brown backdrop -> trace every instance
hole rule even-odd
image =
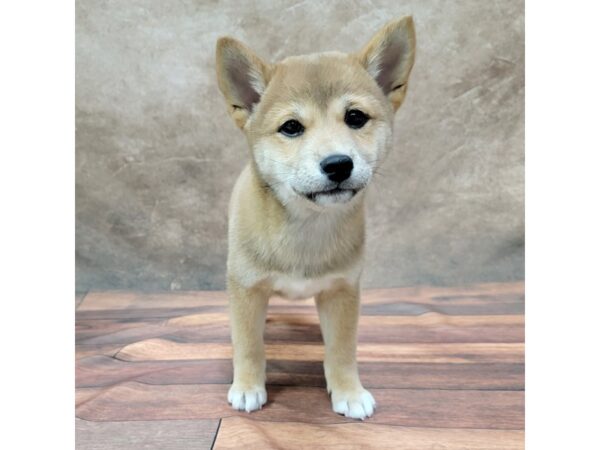
[[[271,0],[237,1],[116,1],[78,0],[76,23],[76,131],[77,286],[78,290],[116,288],[165,289],[224,288],[227,206],[230,190],[248,155],[245,140],[228,117],[215,81],[214,47],[217,37],[228,34],[243,40],[264,57],[275,61],[287,55],[329,50],[357,50],[386,20],[412,13],[416,22],[418,50],[408,97],[396,119],[395,147],[371,194],[369,213],[368,252],[364,286],[398,286],[410,284],[447,284],[523,279],[523,243],[524,29],[522,0],[496,2],[466,1],[319,1],[275,2]]]

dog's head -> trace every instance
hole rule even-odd
[[[219,86],[228,104],[230,113],[238,126],[246,133],[252,152],[253,164],[262,182],[271,189],[284,205],[322,209],[326,207],[347,205],[360,196],[391,146],[393,115],[403,102],[415,52],[415,35],[412,17],[405,17],[388,24],[376,34],[360,52],[353,54],[332,52],[290,57],[276,64],[267,64],[241,43],[231,38],[221,38],[217,44],[217,72]]]

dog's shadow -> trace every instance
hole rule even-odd
[[[326,387],[322,361],[315,361],[308,355],[298,354],[294,360],[286,359],[267,359],[267,385],[271,385],[273,394],[279,393],[284,386],[297,387]],[[267,319],[265,334],[265,343],[267,347],[274,344],[279,346],[304,344],[310,346],[323,346],[323,341],[319,324],[314,317],[298,315],[278,315]]]

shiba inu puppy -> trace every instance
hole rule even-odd
[[[267,400],[263,335],[269,298],[274,295],[295,299],[315,297],[325,347],[324,370],[334,412],[361,420],[372,415],[376,401],[360,382],[356,360],[357,328],[360,304],[359,279],[362,268],[365,230],[364,207],[365,192],[374,174],[391,147],[394,114],[404,100],[415,53],[415,35],[412,18],[405,17],[389,23],[374,36],[360,52],[352,54],[333,52],[289,57],[276,64],[266,63],[243,44],[229,37],[219,39],[216,51],[218,83],[235,123],[246,135],[250,150],[250,161],[236,182],[230,202],[229,241],[227,276],[233,350],[234,378],[227,399],[235,409],[250,412],[261,408]]]

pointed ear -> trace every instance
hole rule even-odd
[[[219,87],[227,102],[229,111],[238,126],[243,128],[254,107],[259,101],[266,88],[268,82],[269,66],[242,43],[232,38],[226,37],[218,39],[216,50],[216,64],[218,83]]]
[[[407,16],[389,23],[380,30],[358,54],[360,62],[376,81],[391,102],[395,111],[399,108],[405,97],[409,75],[414,64],[416,40],[413,21],[411,16]]]

